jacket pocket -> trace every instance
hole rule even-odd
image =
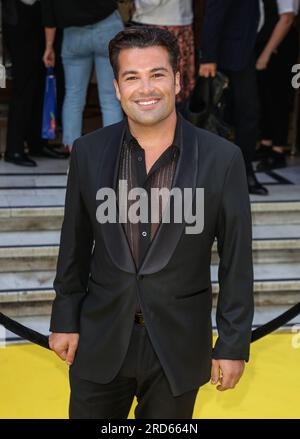
[[[200,294],[204,293],[210,289],[210,286],[207,286],[206,288],[189,293],[185,294],[176,295],[172,296],[176,299],[181,299],[188,298],[199,295]]]

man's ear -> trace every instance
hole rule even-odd
[[[121,97],[118,83],[116,79],[113,80],[113,81],[116,93],[116,96],[119,101],[121,100]]]
[[[181,86],[180,82],[181,76],[180,78],[180,73],[178,70],[175,75],[175,94],[177,95],[181,90]]]

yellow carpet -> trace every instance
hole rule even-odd
[[[251,360],[246,366],[245,372],[236,389],[223,392],[217,391],[215,387],[208,383],[199,390],[193,416],[195,419],[202,418],[300,418],[300,355],[299,336],[298,343],[292,344],[293,336],[295,342],[295,334],[291,333],[285,334],[278,333],[267,336],[251,345]],[[67,418],[69,393],[68,368],[54,353],[34,345],[23,344],[0,348],[0,418]],[[133,410],[137,400],[134,400],[130,413],[129,418],[133,418]]]

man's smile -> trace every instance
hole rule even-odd
[[[153,98],[149,99],[144,99],[136,100],[135,103],[141,108],[145,108],[149,109],[155,107],[160,100],[159,98]]]

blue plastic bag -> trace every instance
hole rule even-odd
[[[53,67],[48,67],[47,70],[45,89],[43,109],[42,132],[42,139],[55,139],[56,135],[56,119],[57,115],[56,100],[56,79],[54,73]]]

